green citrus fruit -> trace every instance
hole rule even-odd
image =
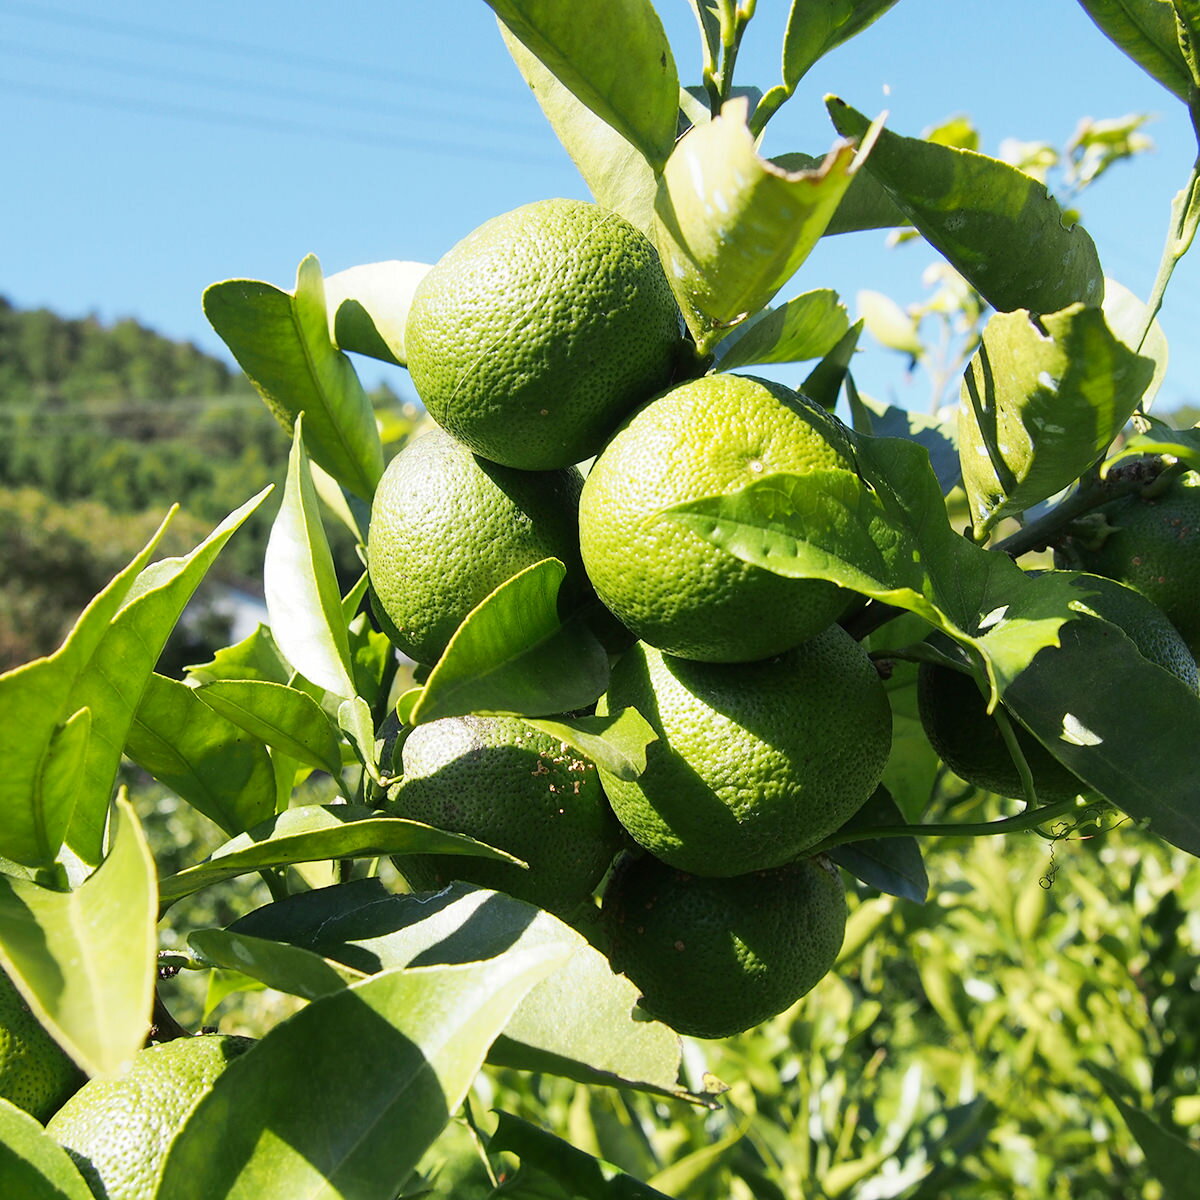
[[[770,870],[729,878],[711,878],[685,874],[647,855],[619,863],[603,897],[603,918],[610,941],[610,962],[642,990],[641,1007],[679,1032],[705,1038],[719,1038],[742,1032],[783,1011],[809,991],[831,968],[842,946],[846,917],[844,889],[838,872],[824,856],[795,861]]]
[[[1021,780],[996,719],[987,713],[987,703],[973,677],[949,668],[923,662],[918,672],[918,702],[921,721],[931,744],[947,767],[961,778],[979,788],[1005,796],[1018,797],[1023,794]],[[1080,596],[1078,607],[1121,628],[1144,657],[1183,680],[1195,692],[1199,687],[1196,663],[1179,633],[1165,615],[1139,592],[1107,578],[1078,573]],[[1047,801],[1065,800],[1088,790],[1087,786],[1014,718],[1009,719],[1040,799]]]
[[[0,971],[0,1098],[6,1099],[44,1123],[84,1081],[85,1076],[36,1019],[7,975]]]
[[[760,659],[787,649],[820,632],[840,616],[851,597],[828,580],[789,579],[747,563],[660,514],[663,507],[735,491],[771,472],[851,467],[849,432],[832,416],[784,386],[747,376],[711,375],[679,386],[647,403],[620,428],[589,471],[580,502],[580,535],[584,564],[601,601],[640,638],[669,653],[696,660],[725,662]]]
[[[397,866],[417,889],[439,888],[456,879],[503,891],[560,915],[570,915],[590,897],[619,848],[621,833],[605,798],[594,763],[560,741],[515,718],[466,716],[440,719],[414,728],[402,747],[403,779],[391,792],[389,812],[451,832],[464,834],[506,851],[529,864],[529,868],[463,855],[431,855],[396,858]]]
[[[1123,496],[1100,508],[1095,528],[1089,532],[1087,520],[1080,523],[1081,533],[1065,540],[1056,552],[1056,563],[1118,580],[1139,590],[1169,617],[1194,655],[1200,656],[1200,472],[1188,471],[1174,478],[1161,494],[1145,496],[1137,493]]]
[[[541,470],[566,466],[592,456],[627,411],[669,383],[681,342],[680,315],[656,252],[647,238],[622,217],[585,201],[554,199],[527,205],[484,223],[440,259],[416,288],[405,327],[406,362],[419,396],[434,419],[482,456],[513,467]]]
[[[137,1053],[129,1072],[116,1079],[91,1079],[53,1117],[46,1128],[69,1152],[97,1196],[109,1200],[154,1200],[169,1147],[190,1113],[231,1060],[255,1044],[251,1039],[212,1034],[187,1037],[149,1046]]]
[[[385,631],[403,652],[419,663],[436,663],[460,623],[479,602],[514,574],[547,557],[562,559],[569,573],[564,588],[568,602],[592,594],[579,560],[577,507],[582,478],[574,467],[548,472],[517,471],[482,459],[437,427],[409,442],[388,464],[373,500],[367,552],[373,600]]]
[[[615,664],[599,713],[632,705],[648,720],[658,738],[648,746],[645,771],[631,782],[600,773],[613,810],[631,836],[654,855],[683,870],[702,875],[729,876],[777,866],[794,859],[838,828],[868,800],[879,782],[890,749],[891,713],[884,687],[863,648],[836,624],[790,651],[769,660],[729,664],[702,663],[668,656],[640,642]]]

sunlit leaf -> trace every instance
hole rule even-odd
[[[1182,100],[1187,101],[1192,81],[1187,62],[1178,42],[1174,11],[1170,0],[1078,0],[1081,6],[1093,21],[1111,41],[1158,82]]]
[[[94,1200],[93,1194],[69,1155],[36,1119],[4,1098],[0,1098],[0,1179],[5,1195],[13,1200]]]
[[[72,892],[53,891],[34,883],[0,874],[0,962],[41,1023],[88,1074],[110,1076],[126,1070],[148,1034],[154,988],[157,945],[155,933],[156,907],[154,863],[131,804],[121,795],[116,802],[110,849],[100,867]]]
[[[366,977],[366,973],[326,958],[307,949],[285,942],[215,929],[206,929],[189,934],[188,941],[204,963],[218,965],[260,981],[262,985],[310,1000],[332,993]]]
[[[398,365],[406,364],[404,331],[408,310],[417,285],[430,268],[426,263],[391,260],[354,267],[324,278],[324,285],[330,336],[338,349],[355,352]]]
[[[619,779],[630,780],[637,778],[645,768],[647,745],[658,738],[651,726],[637,710],[630,706],[603,716],[595,715],[571,718],[545,719],[525,718],[527,723],[549,735],[562,740],[592,760],[607,773]]]
[[[754,364],[798,362],[823,357],[831,352],[850,328],[848,316],[836,293],[830,289],[819,289],[804,293],[773,309],[765,310],[760,317],[750,318],[718,344],[716,360],[719,370],[726,371]]]

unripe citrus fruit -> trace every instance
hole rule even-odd
[[[1056,552],[1056,565],[1075,568],[1112,578],[1138,589],[1169,617],[1194,655],[1200,656],[1200,472],[1187,471],[1174,478],[1160,494],[1127,494],[1100,508],[1093,537],[1088,535],[1086,518],[1081,524],[1081,534],[1066,539]]]
[[[770,472],[851,467],[849,435],[840,421],[782,385],[746,376],[712,375],[679,386],[647,403],[620,428],[589,471],[580,502],[580,535],[584,564],[602,602],[640,638],[670,654],[703,661],[747,661],[779,653],[820,632],[842,613],[850,597],[830,581],[811,579],[788,579],[739,559],[661,514],[663,508],[687,501],[734,492]]]
[[[669,864],[699,875],[730,876],[777,866],[794,859],[845,823],[870,797],[879,781],[890,750],[891,712],[882,682],[862,647],[836,624],[782,656],[750,663],[712,664],[674,658],[640,642],[615,664],[599,713],[633,705],[647,720],[659,739],[648,745],[645,771],[633,781],[600,774],[617,819],[638,843]]]
[[[987,701],[972,677],[950,668],[923,662],[918,670],[918,704],[922,724],[933,747],[947,767],[968,783],[1003,796],[1018,797],[1023,794],[1021,780],[996,718],[987,712]],[[1119,626],[1145,658],[1182,680],[1195,692],[1199,685],[1196,663],[1177,630],[1163,613],[1139,592],[1107,578],[1079,573],[1080,609]],[[1053,755],[1051,751],[1012,717],[1010,723],[1040,799],[1047,801],[1065,800],[1088,790],[1086,785]]]
[[[462,855],[431,855],[396,858],[398,868],[418,889],[439,888],[456,878],[500,890],[561,915],[569,915],[590,897],[620,847],[620,828],[608,806],[593,763],[572,748],[516,718],[467,716],[439,719],[413,729],[402,747],[403,779],[391,792],[389,812],[451,832],[465,834],[510,853],[530,864],[528,868]]]
[[[435,663],[461,622],[476,605],[512,575],[547,557],[560,558],[568,569],[564,589],[569,599],[591,594],[579,556],[577,507],[582,478],[574,467],[548,472],[517,471],[482,459],[437,427],[416,437],[388,463],[374,497],[367,547],[370,580],[377,613],[393,642],[416,662]]]
[[[842,944],[846,918],[844,888],[837,871],[824,856],[798,860],[770,870],[729,878],[708,878],[686,874],[645,855],[619,864],[602,899],[604,924],[610,940],[609,958],[615,970],[627,975],[642,991],[641,1007],[681,1033],[714,1039],[740,1033],[783,1011],[809,991],[832,968]]]
[[[97,1196],[109,1200],[154,1200],[168,1149],[184,1122],[231,1060],[255,1044],[251,1039],[215,1034],[180,1038],[150,1046],[138,1052],[129,1071],[118,1079],[91,1079],[58,1112],[47,1125],[47,1131],[67,1149]]]
[[[6,974],[0,971],[0,1096],[29,1113],[44,1123],[84,1081],[85,1076],[36,1019]]]
[[[417,286],[404,330],[409,372],[420,397],[433,418],[482,456],[513,467],[539,470],[566,466],[593,456],[617,422],[634,406],[668,384],[681,342],[679,312],[654,247],[640,231],[616,214],[584,201],[557,199],[533,203],[487,221],[444,255]]]

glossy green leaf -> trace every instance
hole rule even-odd
[[[1026,308],[1038,314],[1057,312],[1074,303],[1099,304],[1103,296],[1103,275],[1094,243],[1081,225],[1066,226],[1063,211],[1042,183],[1002,161],[967,150],[935,144],[881,130],[864,166],[884,187],[922,235],[1000,312]],[[868,119],[834,96],[825,100],[836,129],[846,137],[864,137],[868,131]]]
[[[126,741],[125,754],[232,837],[269,818],[275,812],[275,778],[271,760],[261,741],[202,702],[196,690],[174,679],[152,673],[143,692]]]
[[[216,929],[206,929],[189,933],[188,942],[205,965],[217,965],[253,978],[268,987],[310,1000],[335,992],[366,977],[366,973],[326,958],[314,952],[289,943]]]
[[[1036,325],[1027,312],[997,313],[990,319],[963,380],[959,427],[962,474],[972,519],[982,534],[1006,516],[1021,512],[1065,489],[1100,457],[1131,416],[1154,375],[1154,363],[1133,353],[1111,333],[1100,309],[1074,305],[1061,312],[1044,315]]]
[[[680,1059],[679,1040],[666,1025],[645,1019],[636,1006],[638,991],[628,980],[613,973],[605,958],[574,930],[551,915],[505,895],[458,882],[434,895],[389,895],[378,881],[363,881],[294,897],[248,914],[233,925],[229,933],[293,942],[329,959],[369,972],[404,966],[492,960],[510,946],[553,945],[569,951],[567,963],[533,989],[517,1009],[490,1055],[491,1061],[530,1070],[542,1070],[586,1082],[619,1083],[677,1096]]]
[[[574,1147],[570,1143],[511,1114],[500,1111],[497,1115],[498,1126],[488,1145],[492,1152],[506,1151],[520,1157],[523,1167],[545,1172],[564,1187],[568,1195],[586,1200],[672,1200],[669,1196],[626,1174],[616,1167]]]
[[[663,171],[655,203],[655,240],[684,315],[702,353],[709,353],[730,329],[764,306],[795,273],[823,234],[854,173],[855,147],[845,143],[837,145],[818,169],[790,173],[759,156],[748,126],[745,100],[728,101],[718,118],[685,134]]]
[[[470,612],[453,637],[408,713],[408,722],[419,725],[442,717],[478,713],[507,713],[532,716],[554,715],[589,705],[606,689],[608,674],[607,652],[579,617],[560,620],[556,599],[566,569],[558,559],[547,559],[530,566],[502,584]]]
[[[413,294],[417,286],[429,269],[428,264],[406,261],[390,260],[351,268],[324,278],[325,299],[331,340],[340,350],[356,352],[400,366],[406,365],[404,329]]]
[[[297,418],[283,500],[271,530],[265,554],[264,571],[265,598],[275,642],[290,664],[310,681],[340,698],[355,695],[347,630],[334,565],[322,522],[302,431],[308,425]]]
[[[721,41],[720,0],[688,0],[696,19],[703,49],[705,67],[712,71],[718,67]]]
[[[218,649],[210,662],[187,667],[187,679],[194,683],[207,683],[222,679],[257,679],[282,684],[289,683],[292,671],[280,652],[269,627],[260,624],[252,633],[236,644]]]
[[[131,804],[122,794],[115,803],[110,849],[100,866],[74,892],[55,892],[31,882],[0,875],[0,964],[48,1031],[89,1075],[117,1075],[127,1068],[149,1031],[156,968],[156,911],[154,862]]]
[[[338,776],[342,765],[339,738],[325,711],[307,694],[292,687],[263,680],[219,680],[191,689],[198,700],[231,723],[267,745],[280,750],[299,761]]]
[[[589,758],[610,775],[623,780],[634,780],[645,770],[647,745],[658,738],[652,727],[636,709],[628,707],[603,716],[594,715],[571,718],[546,719],[524,718],[528,724],[568,744]]]
[[[411,1171],[463,1100],[491,1044],[529,988],[559,965],[560,951],[551,947],[516,948],[488,963],[387,972],[316,1000],[273,1030],[226,1069],[193,1112],[168,1153],[160,1194],[179,1200],[257,1200],[268,1195],[290,1197],[344,1196],[360,1200],[393,1200]]]
[[[1147,1113],[1129,1103],[1122,1095],[1123,1087],[1120,1078],[1095,1064],[1087,1064],[1086,1068],[1098,1081],[1119,1112],[1145,1155],[1147,1165],[1164,1190],[1166,1200],[1186,1200],[1195,1194],[1197,1176],[1200,1171],[1200,1153],[1176,1134],[1166,1129]]]
[[[888,404],[860,394],[854,389],[850,389],[850,406],[854,429],[858,432],[881,437],[902,437],[916,442],[925,448],[943,495],[949,494],[961,481],[960,453],[958,444],[957,413],[947,417],[934,416]]]
[[[416,822],[386,816],[356,804],[298,806],[288,810],[223,844],[201,863],[160,880],[159,897],[164,907],[197,890],[262,868],[333,859],[415,853],[470,854],[512,862],[520,860],[467,837],[446,833]]]
[[[93,1194],[69,1155],[52,1136],[48,1135],[36,1119],[4,1098],[0,1098],[0,1187],[3,1195],[14,1200],[94,1200]]]
[[[671,152],[676,134],[679,84],[670,44],[650,0],[578,0],[566,7],[554,0],[486,0],[503,26],[546,66],[547,70],[587,107],[637,149],[654,170],[662,167]]]
[[[864,327],[861,319],[848,329],[835,345],[809,373],[799,389],[804,395],[831,412],[835,411],[843,383],[850,387],[849,369]]]
[[[1186,102],[1192,81],[1187,62],[1180,48],[1176,31],[1175,15],[1170,0],[1079,0],[1080,5],[1101,31],[1120,49],[1165,88]]]
[[[784,37],[783,50],[783,81],[789,91],[793,91],[800,80],[820,58],[870,25],[895,4],[897,0],[793,0]]]
[[[307,445],[315,461],[352,492],[369,501],[383,469],[383,453],[372,407],[348,358],[333,343],[330,336],[323,278],[318,260],[310,254],[300,264],[293,294],[254,280],[231,280],[213,284],[204,292],[204,312],[273,413],[290,432],[300,412],[305,414]]]
[[[91,720],[87,751],[76,781],[77,799],[66,838],[72,848],[89,866],[100,860],[105,823],[117,771],[142,692],[170,635],[194,593],[227,541],[267,496],[268,488],[229,515],[190,555],[150,563],[137,576],[120,611],[113,618],[85,669],[76,679],[70,703],[90,708]]]
[[[79,770],[83,722],[75,695],[79,679],[96,652],[134,582],[148,562],[167,525],[165,520],[141,552],[89,603],[60,647],[51,655],[28,662],[0,676],[0,753],[6,768],[0,775],[0,855],[29,867],[45,867],[54,862],[65,837],[79,793],[60,784]],[[72,719],[78,722],[71,733],[60,732]],[[47,770],[54,774],[49,792],[46,785]]]
[[[361,697],[357,696],[350,700],[343,701],[338,710],[338,722],[368,776],[377,783],[381,783],[379,752],[370,707]]]
[[[823,357],[832,351],[849,329],[850,323],[845,309],[832,289],[818,289],[800,295],[773,309],[765,310],[761,316],[750,318],[719,343],[716,356],[717,370],[726,371],[754,364],[799,362]]]
[[[830,858],[869,886],[889,894],[924,904],[928,891],[928,878],[919,845],[915,837],[887,837],[860,840],[834,846],[826,851]],[[880,787],[860,810],[830,840],[835,840],[840,833],[852,833],[880,826],[896,826],[906,824],[903,814],[886,788]]]
[[[598,204],[618,213],[648,236],[652,236],[654,199],[657,187],[655,171],[640,150],[572,93],[535,54],[530,51],[502,24],[501,32],[508,50],[556,135],[578,170]]]
[[[875,177],[864,169],[855,172],[826,227],[823,236],[833,236],[844,233],[906,226],[910,224],[909,218]],[[796,152],[790,152],[771,157],[771,162],[784,171],[795,172],[819,168],[823,158]]]
[[[1200,4],[1195,0],[1171,0],[1176,20],[1176,33],[1178,45],[1188,69],[1193,86],[1200,86]]]

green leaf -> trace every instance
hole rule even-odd
[[[880,182],[866,170],[857,170],[853,176],[822,236],[829,236],[858,231],[906,226],[910,224],[908,216],[895,202]],[[771,157],[770,161],[784,171],[793,172],[817,169],[822,161],[821,157],[794,152]]]
[[[1154,363],[1154,373],[1141,398],[1141,408],[1147,412],[1165,377],[1168,364],[1168,347],[1165,335],[1157,320],[1152,321],[1144,337],[1148,312],[1146,305],[1128,289],[1115,280],[1106,277],[1103,310],[1108,328],[1127,348]]]
[[[3,1186],[3,1194],[13,1200],[94,1200],[93,1194],[69,1155],[52,1136],[48,1135],[36,1119],[4,1098],[0,1098],[0,1182]]]
[[[566,570],[560,559],[546,559],[528,567],[500,585],[466,616],[408,712],[408,721],[416,725],[444,717],[474,713],[548,716],[587,706],[606,689],[609,657],[579,616],[560,621],[556,598]]]
[[[923,357],[924,347],[919,335],[919,322],[892,299],[884,294],[870,290],[860,290],[857,296],[858,310],[867,330],[885,347],[908,355],[915,360]]]
[[[84,761],[75,782],[77,799],[66,838],[71,847],[89,866],[100,860],[105,823],[117,770],[144,689],[170,635],[194,593],[227,541],[267,496],[269,487],[231,514],[198,547],[185,557],[164,559],[146,566],[137,576],[120,611],[115,615],[84,671],[76,678],[71,703],[91,710],[90,736]]]
[[[746,122],[746,100],[733,100],[709,123],[694,128],[681,139],[663,171],[655,203],[655,240],[680,306],[701,352],[707,354],[732,327],[764,306],[795,273],[819,240],[854,174],[855,147],[840,143],[816,170],[789,172],[760,157]]]
[[[852,325],[837,343],[809,373],[800,388],[802,393],[830,412],[835,411],[843,382],[851,389],[853,385],[849,377],[849,367],[855,353],[864,326],[861,319]]]
[[[1182,100],[1187,101],[1192,81],[1187,62],[1179,46],[1174,11],[1169,0],[1078,0],[1081,6],[1096,25],[1120,49],[1158,82]]]
[[[866,28],[895,4],[897,0],[793,0],[789,14],[783,45],[783,82],[789,93],[793,92],[801,79],[820,58]]]
[[[798,362],[823,357],[834,349],[850,328],[848,316],[836,293],[830,289],[818,289],[800,295],[780,306],[745,321],[719,344],[716,357],[717,369],[727,371],[753,364]]]
[[[336,347],[402,366],[406,364],[404,331],[407,315],[415,289],[430,267],[425,263],[391,260],[354,267],[324,278],[324,285],[330,337]]]
[[[264,564],[264,592],[274,639],[289,663],[310,681],[338,697],[347,698],[355,694],[348,637],[334,565],[323,526],[302,433],[302,421],[297,418],[283,500],[269,535]]]
[[[400,854],[469,854],[519,863],[514,857],[467,837],[442,832],[420,823],[387,816],[359,805],[298,805],[219,846],[205,861],[162,879],[159,885],[159,897],[163,908],[205,887],[263,868],[332,859]]]
[[[611,1164],[596,1158],[552,1134],[508,1113],[497,1111],[497,1128],[489,1142],[489,1151],[513,1153],[519,1157],[524,1168],[535,1168],[549,1175],[566,1188],[569,1195],[587,1200],[672,1200],[667,1195],[626,1174]]]
[[[24,880],[0,875],[0,963],[40,1021],[69,1055],[90,1075],[113,1076],[125,1071],[149,1032],[157,950],[154,863],[131,804],[122,793],[116,801],[109,852],[99,867],[74,892],[56,892]]]
[[[271,760],[261,741],[249,737],[246,731],[201,702],[195,689],[173,679],[152,673],[143,692],[126,741],[125,754],[232,837],[270,817],[275,812],[275,778]]]
[[[546,65],[501,24],[501,33],[509,52],[559,140],[579,171],[597,203],[619,214],[648,236],[652,236],[654,196],[658,185],[655,171],[640,150],[594,112],[559,81]]]
[[[1176,20],[1176,29],[1177,43],[1188,68],[1193,86],[1200,85],[1200,4],[1195,0],[1171,0]]]
[[[596,715],[552,720],[524,718],[529,725],[565,742],[589,758],[610,775],[623,780],[634,780],[645,770],[647,745],[658,738],[653,729],[636,709],[628,707],[603,716]]]
[[[880,437],[902,437],[916,442],[925,448],[929,455],[931,465],[943,495],[948,495],[961,481],[960,453],[958,444],[957,415],[953,413],[949,419],[909,410],[864,396],[852,388],[850,392],[850,405],[854,429],[858,432]]]
[[[1057,312],[1074,303],[1100,304],[1103,294],[1103,277],[1095,245],[1081,225],[1066,226],[1063,211],[1042,183],[1002,161],[966,150],[915,139],[881,130],[864,166],[883,186],[921,234],[1000,312],[1026,308],[1037,314]],[[868,131],[868,119],[834,96],[825,99],[835,127],[846,137],[864,137]]]
[[[206,965],[221,966],[259,981],[265,986],[310,1000],[335,992],[366,977],[366,973],[324,957],[302,947],[271,939],[260,938],[218,929],[197,930],[188,936],[189,943]]]
[[[293,673],[280,652],[269,627],[261,624],[241,642],[217,650],[210,662],[187,667],[188,680],[194,683],[207,683],[222,679],[259,679],[281,684],[288,683]]]
[[[1177,430],[1154,417],[1145,417],[1146,431],[1131,436],[1105,464],[1108,469],[1123,459],[1151,454],[1167,455],[1176,458],[1191,470],[1200,470],[1200,425],[1191,429]]]
[[[250,280],[230,280],[211,285],[204,293],[204,312],[273,413],[290,432],[300,412],[306,414],[306,433],[312,458],[350,491],[369,502],[383,469],[383,453],[372,407],[348,358],[336,348],[330,336],[323,278],[318,260],[310,254],[299,265],[294,293],[287,293],[267,283]]]
[[[165,520],[141,552],[89,603],[60,647],[52,655],[28,662],[0,676],[0,755],[6,767],[0,774],[0,855],[29,867],[46,867],[55,862],[71,820],[78,793],[60,785],[78,773],[85,722],[90,736],[90,714],[84,719],[75,696],[78,682],[96,652],[134,582],[151,557],[167,525]],[[76,722],[71,732],[62,732],[68,722]]]
[[[1200,1170],[1200,1153],[1181,1138],[1164,1128],[1148,1114],[1128,1103],[1121,1095],[1122,1083],[1118,1077],[1095,1064],[1085,1064],[1086,1069],[1096,1078],[1118,1110],[1145,1155],[1147,1166],[1162,1186],[1167,1200],[1185,1200],[1195,1194],[1197,1174]]]
[[[492,1042],[528,989],[557,966],[561,953],[553,947],[515,948],[492,962],[388,972],[316,1000],[272,1030],[222,1074],[191,1115],[169,1151],[160,1191],[176,1200],[258,1200],[259,1196],[351,1196],[358,1200],[391,1200],[464,1098]]]
[[[342,765],[340,743],[335,729],[326,713],[308,694],[286,685],[260,680],[219,680],[190,689],[201,702],[234,726],[254,736],[257,740],[283,752],[298,761],[325,771],[335,777],[340,775]]]
[[[549,72],[595,114],[636,147],[653,169],[660,169],[670,155],[676,135],[679,81],[667,36],[650,0],[578,0],[566,7],[554,0],[487,0],[502,25],[547,67]]]
[[[826,851],[830,858],[869,886],[886,893],[924,904],[928,891],[928,879],[919,845],[915,837],[887,837],[861,840],[834,846]],[[849,833],[880,826],[894,826],[906,824],[903,814],[886,788],[881,786],[858,812],[830,840],[836,839],[841,833]]]
[[[703,48],[705,67],[714,74],[719,63],[721,37],[720,0],[688,0],[696,18]]]
[[[603,955],[557,918],[503,894],[457,882],[435,895],[389,895],[377,880],[364,880],[299,896],[259,909],[236,922],[228,933],[294,943],[324,957],[369,973],[403,966],[492,960],[511,946],[552,945],[568,950],[569,959],[523,999],[489,1057],[495,1063],[555,1073],[582,1082],[618,1083],[667,1095],[685,1095],[679,1089],[680,1044],[668,1026],[646,1019],[636,1007],[638,989],[625,978],[614,974]]]
[[[990,319],[963,381],[959,429],[962,474],[972,519],[980,536],[1005,517],[1023,511],[1063,490],[1097,460],[1133,414],[1155,371],[1152,360],[1138,357],[1111,333],[1100,309],[1074,305],[1033,322],[1028,312],[998,313]]]
[[[361,697],[357,696],[350,700],[343,701],[338,710],[338,723],[348,739],[367,775],[376,783],[381,783],[379,752],[370,707]]]

